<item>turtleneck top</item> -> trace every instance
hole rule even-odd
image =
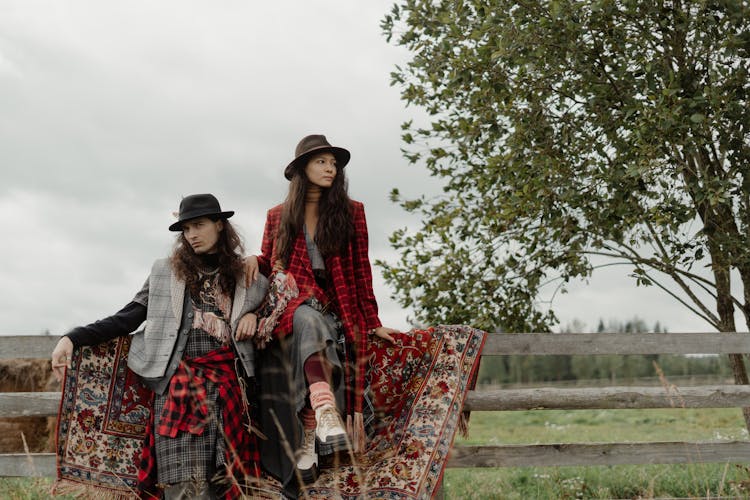
[[[218,253],[213,253],[209,254],[199,254],[198,256],[201,263],[201,269],[198,271],[209,272],[213,271],[218,268],[219,264],[219,257]]]
[[[310,185],[306,191],[305,200],[306,205],[319,203],[321,197],[322,191],[322,187],[315,185]]]

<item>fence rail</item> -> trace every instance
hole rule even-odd
[[[483,355],[545,355],[650,354],[713,354],[750,353],[750,333],[691,333],[579,333],[561,334],[539,333],[511,334],[490,334],[486,342]],[[0,359],[21,358],[48,358],[59,337],[48,335],[0,335]]]
[[[448,467],[492,467],[693,463],[708,462],[750,462],[750,441],[709,441],[703,442],[581,443],[530,445],[458,446],[451,451]],[[750,406],[750,386],[720,385],[704,385],[679,388],[665,387],[588,387],[478,390],[469,393],[464,408],[473,411],[616,409],[653,408],[717,408]],[[482,356],[512,355],[687,354],[711,354],[750,353],[750,334],[738,333],[596,334],[491,334],[487,340]],[[57,415],[60,392],[19,392],[15,393],[0,393],[0,418]],[[31,454],[0,454],[0,476],[55,476],[55,455],[47,453]],[[55,336],[0,336],[0,359],[23,358],[48,358],[57,341]]]

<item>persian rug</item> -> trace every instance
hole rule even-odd
[[[346,457],[339,463],[323,468],[317,481],[300,492],[300,498],[323,499],[419,499],[432,497],[441,482],[448,456],[457,431],[465,424],[463,405],[467,392],[473,388],[486,333],[466,326],[438,326],[394,335],[398,343],[393,345],[380,339],[372,339],[376,344],[368,369],[372,400],[377,414],[375,433],[364,453]],[[122,337],[108,343],[74,350],[71,370],[66,370],[57,428],[58,479],[54,493],[76,492],[104,498],[134,498],[137,492],[138,465],[152,402],[151,393],[126,366],[130,337]],[[248,491],[250,497],[277,498],[281,495],[279,482],[267,477]]]
[[[303,490],[299,497],[315,498],[368,499],[417,499],[432,497],[441,482],[447,459],[457,431],[464,423],[463,404],[468,391],[473,388],[486,333],[466,326],[438,326],[396,335],[396,346],[379,339],[368,371],[373,402],[379,415],[377,429],[364,454],[351,457],[351,463],[323,470],[317,481]]]
[[[71,369],[66,370],[56,432],[57,480],[53,492],[58,493],[77,493],[104,498],[133,498],[137,493],[138,466],[147,425],[151,413],[153,393],[145,387],[127,366],[127,360],[131,337],[125,336],[100,345],[84,347],[74,350]]]

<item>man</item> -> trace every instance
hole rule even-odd
[[[241,240],[228,220],[235,212],[221,210],[218,200],[212,194],[196,194],[185,197],[180,204],[178,220],[168,228],[179,233],[171,257],[156,261],[146,282],[131,302],[114,315],[73,330],[61,338],[52,354],[52,366],[58,379],[62,379],[64,367],[69,366],[74,346],[95,345],[132,332],[146,320],[145,329],[134,334],[128,356],[128,365],[154,393],[151,430],[146,440],[139,478],[144,488],[152,477],[164,490],[164,498],[216,498],[221,495],[239,496],[236,484],[246,476],[258,476],[257,453],[254,438],[242,424],[242,390],[235,367],[235,358],[239,358],[247,376],[253,376],[253,347],[250,339],[256,331],[257,317],[252,312],[260,305],[267,291],[268,281],[262,277],[248,289],[244,286]],[[250,463],[238,463],[243,456]]]

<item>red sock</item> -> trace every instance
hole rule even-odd
[[[313,411],[324,405],[328,404],[335,405],[335,400],[329,384],[326,382],[315,382],[309,386],[310,394],[310,401]]]
[[[313,384],[317,382],[329,382],[331,378],[332,367],[325,357],[319,352],[308,357],[304,364],[304,371],[308,384]]]
[[[303,408],[301,413],[301,417],[303,424],[304,429],[308,430],[309,429],[315,429],[316,427],[315,413],[313,409],[308,407]]]

